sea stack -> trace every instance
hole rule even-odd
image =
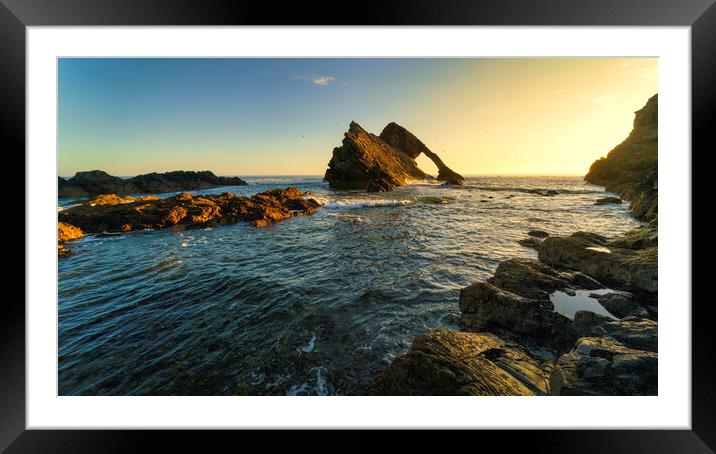
[[[402,151],[415,160],[422,152],[435,164],[439,171],[436,179],[440,181],[444,181],[448,184],[455,185],[461,185],[464,181],[464,177],[451,169],[443,162],[439,156],[430,150],[427,146],[408,130],[394,122],[390,122],[381,132],[380,136],[385,142]]]
[[[351,122],[340,147],[335,147],[324,178],[333,189],[363,189],[369,192],[388,191],[414,180],[421,180],[430,177],[418,167],[415,159],[423,152],[435,162],[439,170],[438,180],[443,180],[450,184],[462,184],[464,178],[451,170],[415,136],[404,128],[392,122],[383,131],[380,137],[366,131],[355,122]]]

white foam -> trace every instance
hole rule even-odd
[[[348,200],[340,200],[329,202],[324,205],[324,209],[335,210],[347,210],[364,208],[381,207],[401,206],[410,204],[413,201],[405,199],[350,199]]]
[[[308,342],[308,343],[298,348],[297,347],[297,351],[305,353],[312,352],[314,349],[315,345],[316,337],[315,333],[313,333],[312,337]]]

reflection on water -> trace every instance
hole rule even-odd
[[[264,229],[242,224],[199,230],[166,229],[79,240],[71,245],[73,254],[59,261],[59,394],[188,394],[192,395],[257,394],[361,394],[374,376],[396,356],[406,352],[414,336],[438,327],[458,328],[458,289],[491,276],[499,262],[514,257],[536,257],[535,251],[516,244],[533,228],[564,235],[582,229],[612,237],[639,225],[628,214],[627,205],[593,205],[605,192],[576,178],[469,178],[464,188],[451,188],[430,184],[416,184],[387,193],[333,192],[317,177],[245,178],[251,185],[198,191],[193,193],[233,192],[248,195],[275,187],[297,186],[328,203],[313,216],[294,218]],[[531,193],[529,189],[554,189],[560,193],[551,197]],[[78,202],[66,198],[61,207]]]
[[[554,310],[566,316],[572,320],[577,311],[581,310],[590,311],[613,319],[617,319],[601,305],[598,300],[590,295],[602,295],[613,291],[608,289],[602,289],[598,290],[576,290],[573,294],[569,294],[562,291],[556,291],[550,295],[550,299],[554,306]]]

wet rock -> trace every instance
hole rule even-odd
[[[94,198],[89,201],[89,204],[93,206],[96,205],[114,205],[142,201],[158,200],[158,197],[154,196],[148,196],[136,198],[131,196],[120,197],[115,194],[101,194]]]
[[[610,242],[608,245],[612,247],[634,249],[643,249],[658,246],[658,226],[656,218],[647,225],[648,226],[639,227],[630,231],[624,235]]]
[[[538,250],[539,247],[541,243],[541,240],[536,238],[531,237],[518,240],[517,243],[525,247],[533,249]]]
[[[79,228],[75,226],[60,221],[58,224],[58,256],[66,256],[71,252],[65,248],[64,244],[65,242],[80,238],[84,236],[84,232]]]
[[[527,298],[540,299],[549,299],[549,294],[558,289],[564,286],[564,283],[552,269],[535,260],[527,259],[510,259],[499,264],[493,276],[486,281],[497,287]]]
[[[607,309],[610,313],[619,318],[623,318],[630,315],[641,314],[644,309],[642,307],[636,300],[635,296],[628,292],[615,291],[599,296],[597,300],[601,305]]]
[[[545,196],[555,196],[559,194],[559,192],[555,190],[547,189],[530,189],[526,190],[527,193]]]
[[[203,189],[225,185],[246,185],[246,182],[236,177],[218,177],[209,171],[194,172],[190,171],[178,171],[163,173],[153,173],[140,175],[127,179],[117,177],[100,170],[78,172],[68,180],[58,178],[58,198],[73,197],[83,197],[104,194],[113,194],[117,195],[143,193],[176,192],[174,191]]]
[[[437,330],[416,338],[407,354],[396,358],[369,386],[367,394],[372,395],[541,395],[547,393],[549,386],[547,378],[552,370],[552,364],[538,362],[517,345],[509,344],[492,334],[459,332]]]
[[[550,376],[550,394],[555,395],[657,395],[657,385],[658,361],[656,353],[630,348],[610,339],[601,337],[582,337],[575,344],[571,351],[561,356]]]
[[[565,270],[558,272],[559,276],[571,286],[587,290],[595,290],[605,288],[602,284],[595,279],[583,273],[578,271]]]
[[[464,177],[454,171],[444,164],[440,157],[423,144],[419,139],[406,129],[391,121],[383,130],[380,135],[381,139],[395,148],[402,151],[414,160],[422,153],[426,155],[436,166],[439,172],[436,179],[440,181],[444,181],[449,185],[462,185],[464,181]]]
[[[583,310],[579,310],[575,314],[570,328],[573,336],[572,343],[581,337],[587,337],[591,336],[594,328],[600,326],[604,325],[612,321],[612,319],[608,317],[594,313],[594,312]]]
[[[543,239],[548,237],[551,235],[547,232],[542,230],[531,230],[527,233],[529,237],[541,238]]]
[[[500,288],[488,282],[480,282],[461,289],[459,300],[459,306],[461,313],[460,322],[466,327],[476,331],[488,330],[492,328],[502,328],[519,335],[526,335],[538,337],[551,336],[554,331],[554,317],[553,306],[549,299],[537,299],[527,298]]]
[[[374,179],[370,179],[367,184],[366,188],[367,192],[385,192],[393,190],[395,187],[395,185],[388,181],[384,179],[380,178],[376,178]]]
[[[654,352],[658,352],[658,322],[648,319],[630,316],[623,319],[600,324],[592,329],[592,336],[603,336],[610,337],[623,344],[629,347]]]
[[[605,197],[596,200],[595,205],[619,204],[623,203],[622,202],[621,198],[615,197]]]
[[[517,241],[520,245],[537,250],[539,247],[543,239],[549,236],[549,233],[541,230],[532,230],[528,232],[528,238],[522,239]]]
[[[633,292],[656,293],[658,287],[657,262],[658,255],[657,248],[647,248],[638,250],[609,247],[605,246],[607,240],[597,235],[582,232],[578,232],[568,237],[550,237],[544,240],[540,246],[538,252],[539,260],[548,265],[578,270],[587,274],[607,285]]]
[[[190,228],[232,223],[243,221],[258,226],[268,225],[298,215],[313,214],[321,204],[310,198],[305,198],[302,192],[295,188],[267,190],[250,198],[227,193],[219,195],[193,196],[185,192],[165,199],[145,198],[117,203],[98,204],[86,203],[57,213],[60,220],[92,233],[109,232],[124,232],[147,229],[159,229],[179,225]],[[114,197],[107,196],[104,200],[117,201]]]

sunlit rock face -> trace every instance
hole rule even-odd
[[[657,217],[658,209],[657,185],[658,179],[658,96],[654,95],[648,101],[644,107],[635,113],[634,126],[629,136],[621,143],[609,152],[607,156],[599,159],[592,164],[585,178],[587,182],[605,187],[609,191],[619,193],[621,198],[631,202],[630,209],[635,217],[642,220],[649,221]]]
[[[420,170],[414,160],[402,151],[393,147],[378,137],[366,131],[356,122],[351,122],[340,147],[335,147],[324,178],[333,189],[364,189],[370,192],[379,192],[391,190],[395,187],[404,185],[413,180],[421,180],[426,178],[427,174]]]
[[[539,247],[539,260],[548,265],[572,269],[586,273],[604,284],[613,286],[617,288],[640,293],[655,294],[658,289],[658,251],[656,247],[648,247],[641,249],[632,249],[615,247],[604,238],[583,232],[577,232],[567,237],[550,237],[544,240]]]
[[[171,227],[176,225],[188,228],[201,228],[217,225],[230,224],[242,221],[247,222],[259,227],[275,223],[293,216],[313,214],[321,204],[314,199],[305,197],[299,189],[290,187],[285,189],[276,189],[262,192],[249,198],[228,193],[213,195],[196,196],[186,193],[181,193],[175,196],[161,199],[151,196],[140,198],[127,197],[121,198],[113,194],[100,196],[90,201],[59,212],[58,245],[66,241],[80,237],[85,233],[126,232],[148,229],[159,229]]]

